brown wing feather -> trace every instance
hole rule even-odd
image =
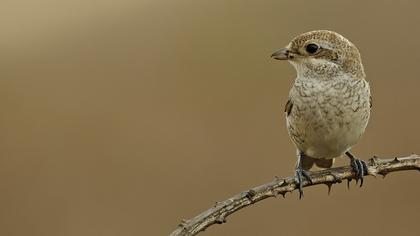
[[[293,104],[290,98],[289,98],[285,106],[285,111],[287,115],[287,116],[291,113],[293,105]]]

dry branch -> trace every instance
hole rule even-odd
[[[280,195],[284,195],[288,192],[295,190],[297,186],[294,177],[277,178],[273,181],[253,188],[247,191],[238,194],[222,202],[219,202],[211,208],[189,220],[183,220],[176,229],[169,236],[190,235],[195,235],[204,230],[208,227],[214,224],[221,224],[226,222],[226,217],[235,212],[243,208],[270,197],[276,197]],[[384,176],[391,172],[409,170],[416,170],[420,171],[420,156],[413,154],[409,156],[390,159],[380,159],[376,157],[371,158],[367,163],[368,169],[368,175],[375,176],[379,174]],[[312,180],[312,184],[305,180],[302,185],[305,187],[313,185],[325,184],[330,188],[333,183],[340,183],[344,180],[350,181],[355,178],[355,174],[350,166],[343,166],[345,167],[332,168],[320,171],[310,172],[310,176]]]

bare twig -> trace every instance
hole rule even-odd
[[[187,235],[195,235],[204,230],[208,227],[214,224],[221,224],[226,222],[226,217],[243,208],[270,197],[276,197],[280,195],[284,197],[286,193],[295,190],[297,186],[294,177],[277,178],[273,181],[253,188],[247,191],[238,194],[222,202],[219,202],[211,208],[189,220],[183,220],[179,225],[176,230],[171,233],[170,236]],[[371,158],[367,164],[368,168],[368,175],[376,176],[378,174],[385,176],[387,174],[391,172],[407,170],[416,170],[420,171],[420,156],[413,154],[409,156],[390,159],[380,159],[376,157]],[[305,180],[303,184],[304,187],[321,184],[325,184],[330,188],[332,184],[341,182],[346,179],[350,181],[355,178],[355,174],[350,166],[343,166],[345,167],[332,168],[320,171],[310,172],[312,184]]]

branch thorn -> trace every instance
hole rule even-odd
[[[328,189],[328,195],[330,195],[331,190],[333,183],[329,182],[326,182],[328,183],[324,183],[327,185]]]
[[[216,201],[214,207],[207,210],[196,216],[190,220],[182,220],[177,229],[170,236],[195,235],[215,223],[222,224],[226,222],[226,217],[245,207],[246,207],[270,197],[281,195],[285,198],[285,196],[289,191],[291,195],[297,187],[294,176],[279,179],[276,175],[275,180],[239,193],[230,198],[222,202]],[[397,157],[389,159],[381,159],[375,156],[371,158],[368,166],[366,175],[381,175],[384,177],[389,173],[399,171],[412,170],[416,170],[420,171],[420,156],[416,155],[402,157]],[[328,188],[328,194],[331,194],[332,185],[346,179],[348,188],[350,189],[350,182],[354,179],[358,183],[357,177],[350,166],[343,166],[345,167],[333,168],[316,172],[312,172],[311,176],[316,176],[316,184],[326,184]],[[304,187],[311,185],[306,182],[304,183]],[[250,200],[248,202],[246,198]]]
[[[379,158],[378,156],[374,156],[369,160],[371,164],[376,164],[378,162]]]
[[[252,202],[253,201],[252,198],[256,195],[256,191],[252,189],[251,189],[247,191],[245,196],[246,196],[248,200]]]
[[[226,218],[222,215],[221,215],[214,221],[218,224],[221,224],[226,223]]]
[[[378,174],[381,174],[384,179],[388,173],[384,172],[382,172]]]

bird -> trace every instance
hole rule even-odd
[[[315,30],[296,36],[286,47],[276,51],[271,55],[272,59],[287,61],[295,68],[297,75],[290,90],[285,107],[286,124],[289,136],[297,148],[297,161],[295,169],[295,177],[300,199],[303,195],[303,178],[307,179],[309,183],[313,183],[308,171],[315,165],[321,168],[329,168],[334,164],[334,159],[343,156],[347,156],[354,172],[356,181],[360,180],[360,188],[363,184],[363,177],[367,172],[367,166],[365,161],[359,159],[350,152],[351,148],[358,142],[365,130],[369,121],[372,104],[372,100],[369,83],[367,81],[360,53],[357,47],[342,35],[333,31],[325,30]]]

